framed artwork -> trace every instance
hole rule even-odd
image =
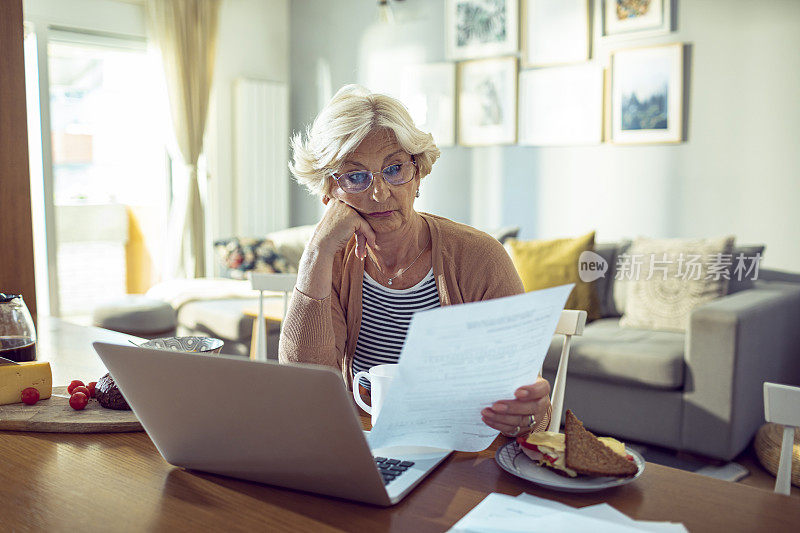
[[[511,144],[516,142],[517,60],[514,56],[503,58],[468,61],[458,64],[458,139],[460,145],[475,146]]]
[[[585,65],[559,67],[522,71],[519,75],[519,143],[524,145],[541,146],[556,146],[597,144],[602,142],[603,126],[603,96],[604,74],[603,68],[597,65],[587,64]]]
[[[518,50],[518,31],[519,17],[518,0],[445,0],[445,28],[446,50],[448,59],[457,60],[516,54]]]
[[[526,0],[523,5],[522,18],[522,61],[524,67],[533,67],[573,63],[585,61],[590,58],[590,45],[589,0]]]
[[[611,98],[610,127],[611,141],[615,143],[658,143],[681,142],[683,133],[683,43],[676,43],[668,45],[618,50],[611,54]]]
[[[668,33],[672,30],[673,26],[672,0],[602,0],[601,5],[603,22],[602,31],[602,37],[608,37],[612,36],[623,37],[629,36],[637,38],[652,35]]]
[[[438,147],[455,146],[456,79],[456,67],[454,63],[444,62],[407,66],[402,69],[401,100],[408,109],[417,127],[424,131],[431,133]]]

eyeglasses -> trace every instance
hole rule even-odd
[[[407,183],[413,179],[415,172],[416,162],[412,160],[404,163],[397,163],[387,166],[380,172],[374,173],[367,170],[361,170],[348,172],[340,175],[332,174],[333,177],[344,191],[350,193],[359,193],[365,191],[372,185],[375,174],[380,174],[387,183],[396,186]]]

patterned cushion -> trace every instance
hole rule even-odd
[[[733,236],[716,239],[657,239],[640,238],[634,241],[626,256],[619,255],[616,275],[618,279],[630,278],[626,281],[627,289],[625,313],[620,321],[620,327],[676,331],[685,331],[691,311],[697,306],[727,293],[729,279],[729,264],[732,258]]]
[[[758,272],[758,266],[765,250],[765,245],[736,245],[732,252],[732,261],[729,270],[730,281],[727,294],[731,294],[752,288],[754,284],[754,277]],[[616,279],[615,275],[617,267],[616,256],[627,253],[632,243],[629,239],[619,242],[612,269],[610,267],[611,276],[609,280],[610,287],[606,310],[603,316],[620,316],[624,314],[626,306],[628,280]],[[745,271],[739,270],[743,267]]]
[[[271,273],[292,273],[297,272],[296,266],[289,263],[287,259],[277,251],[274,242],[268,239],[232,238],[215,242],[215,251],[222,267],[227,269],[232,278],[239,279],[244,279],[248,271]]]

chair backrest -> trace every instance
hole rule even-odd
[[[587,312],[580,310],[563,310],[558,321],[555,332],[556,334],[569,335],[582,335],[585,325],[587,317]]]
[[[795,429],[800,426],[800,388],[773,383],[764,382],[764,396],[765,418],[768,422],[784,425],[780,459],[774,491],[781,494],[789,495],[790,491],[793,449]]]
[[[587,312],[582,310],[563,310],[556,328],[555,333],[564,335],[564,340],[558,368],[552,391],[551,398],[552,411],[550,423],[548,427],[548,431],[558,432],[560,428],[566,377],[568,364],[571,337],[574,335],[582,335],[585,325],[587,317]]]
[[[281,319],[286,316],[288,305],[289,294],[293,292],[297,279],[297,274],[282,273],[278,274],[274,273],[262,273],[250,272],[249,275],[252,288],[259,291],[259,301],[257,321],[255,331],[256,360],[267,361],[267,342],[266,327],[264,319],[264,291],[283,292],[283,313]],[[281,329],[283,325],[283,320],[281,320]]]
[[[292,292],[296,283],[297,278],[297,274],[291,273],[264,273],[250,272],[249,276],[251,283],[252,289],[263,291]]]

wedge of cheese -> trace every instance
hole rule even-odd
[[[0,365],[0,405],[15,403],[21,402],[21,391],[29,387],[34,387],[40,392],[40,401],[49,398],[52,393],[52,374],[49,362],[32,361],[14,365],[12,364]]]

